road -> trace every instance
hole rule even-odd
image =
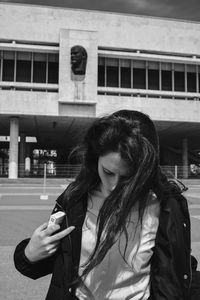
[[[0,185],[0,266],[0,299],[9,300],[25,300],[29,299],[34,300],[41,300],[45,298],[50,278],[49,276],[36,281],[34,281],[24,277],[15,270],[13,263],[13,252],[17,243],[26,237],[29,237],[32,233],[34,229],[44,222],[48,220],[49,216],[54,205],[55,200],[62,192],[65,189],[66,185],[57,183],[55,186],[47,186],[44,191],[43,185],[19,185],[14,184],[4,185]],[[190,186],[188,191],[185,194],[188,200],[191,222],[192,252],[200,263],[200,185]],[[48,195],[48,200],[41,200],[41,195]]]

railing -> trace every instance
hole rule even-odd
[[[34,91],[45,91],[54,92],[58,92],[58,84],[40,83],[19,82],[14,82],[16,81],[11,82],[5,81],[0,81],[0,89],[13,90],[17,90]]]
[[[78,173],[80,169],[80,165],[65,164],[61,165],[60,164],[58,165],[46,164],[46,174],[47,178],[55,177],[60,178],[74,178]],[[33,165],[30,172],[31,174],[28,176],[39,177],[43,177],[44,175],[44,168],[45,164],[42,164],[38,165]],[[23,166],[22,165],[20,169],[19,167],[19,174],[21,173],[20,170],[23,170]]]
[[[74,178],[78,173],[80,169],[80,165],[64,164],[60,165],[54,164],[46,164],[46,171],[45,170],[45,165],[43,162],[42,164],[32,165],[27,168],[26,168],[25,164],[19,164],[18,167],[18,177],[44,177],[44,172],[46,172],[46,178]],[[4,164],[4,165],[0,164],[0,176],[3,177],[8,177],[8,164]]]
[[[41,164],[33,165],[27,167],[23,164],[19,164],[18,169],[18,177],[38,177],[42,178],[44,175],[48,178],[75,178],[78,173],[80,169],[80,164],[54,164],[50,163],[50,164],[46,163],[46,168],[44,163]],[[164,173],[170,178],[184,179],[189,178],[200,178],[200,166],[195,165],[185,166],[178,166],[161,166]],[[8,177],[8,164],[0,164],[0,177]]]
[[[160,98],[165,99],[186,100],[194,100],[198,101],[200,98],[200,93],[185,92],[169,91],[143,89],[125,88],[113,87],[98,87],[98,94],[103,95],[121,95],[126,96],[141,97]]]

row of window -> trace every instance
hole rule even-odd
[[[17,51],[1,51],[0,76],[0,81],[28,82],[39,83],[49,83],[54,84],[52,83],[58,84],[58,54],[46,53],[36,53]]]
[[[192,92],[199,92],[200,80],[200,67],[196,65],[189,65],[176,63],[156,62],[140,60],[123,59],[99,57],[98,64],[98,87],[106,87],[125,88],[169,91]],[[0,81],[40,83],[58,84],[59,62],[59,54],[47,53],[38,53],[18,51],[5,51],[1,50],[0,71]],[[4,89],[9,89],[9,87],[4,87]]]
[[[200,80],[200,71],[199,66],[193,65],[188,65],[176,63],[155,62],[138,60],[123,59],[111,58],[99,57],[98,66],[98,86],[105,87],[144,89],[156,90],[171,91],[194,92],[199,92]]]

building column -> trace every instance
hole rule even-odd
[[[18,144],[19,126],[19,119],[16,117],[12,117],[10,120],[10,136],[9,155],[9,173],[8,175],[9,179],[17,179],[18,177]]]
[[[188,140],[187,138],[183,138],[182,143],[182,156],[183,172],[183,178],[186,179],[188,178]]]
[[[25,159],[26,143],[26,135],[23,133],[20,134],[20,138],[19,155],[19,175],[20,177],[24,177],[25,169]]]

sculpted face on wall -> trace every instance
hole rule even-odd
[[[72,72],[76,75],[85,75],[86,70],[87,58],[87,53],[84,47],[83,47],[79,45],[76,45],[71,48],[71,68]]]

